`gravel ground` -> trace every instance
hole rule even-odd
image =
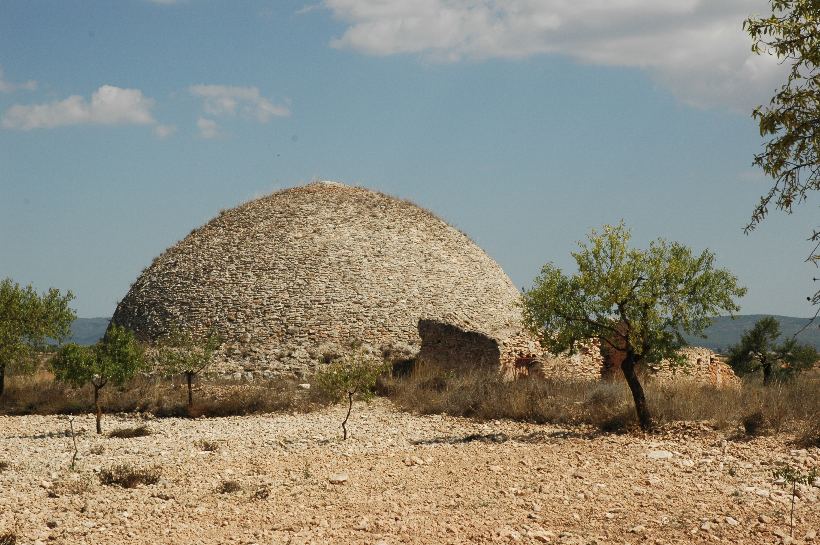
[[[106,430],[148,424],[151,436],[119,440],[94,434],[93,415],[74,419],[79,453],[74,472],[70,470],[73,448],[65,417],[0,417],[0,460],[9,463],[0,473],[0,531],[15,530],[18,544],[127,544],[476,543],[820,543],[820,487],[800,487],[795,505],[794,539],[789,537],[790,490],[772,480],[772,469],[785,463],[807,469],[820,467],[820,449],[795,450],[783,436],[741,440],[699,424],[681,425],[655,436],[597,435],[585,429],[500,422],[481,423],[458,418],[412,415],[395,411],[387,400],[356,406],[350,423],[352,438],[341,442],[342,407],[301,415],[277,415],[212,419],[143,419],[133,416],[104,418]],[[100,484],[100,472],[122,462],[137,467],[161,466],[159,482],[130,489]],[[218,450],[205,451],[205,440]]]

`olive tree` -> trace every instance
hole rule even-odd
[[[188,404],[189,409],[193,404],[193,398],[192,385],[194,378],[207,368],[213,362],[215,352],[221,344],[221,339],[213,332],[203,337],[197,337],[189,332],[174,328],[168,336],[157,346],[156,358],[163,373],[167,376],[183,375],[187,381]]]
[[[758,320],[752,328],[744,332],[739,343],[729,348],[729,357],[727,362],[738,375],[747,375],[762,372],[764,385],[771,384],[773,380],[789,378],[812,366],[820,357],[817,351],[813,346],[799,343],[793,338],[788,338],[781,343],[777,342],[780,336],[780,323],[773,317],[769,316]]]
[[[710,323],[710,316],[740,309],[733,300],[746,292],[729,271],[715,268],[715,256],[707,249],[697,256],[685,245],[658,239],[645,250],[629,248],[630,232],[622,223],[616,226],[605,225],[601,231],[592,230],[587,241],[579,243],[579,251],[572,253],[579,272],[570,276],[552,264],[545,265],[531,288],[523,293],[524,322],[552,352],[574,351],[580,342],[594,338],[626,354],[621,368],[632,395],[641,429],[649,430],[653,427],[652,417],[637,371],[639,367],[665,360],[680,364],[684,360],[677,351],[684,343],[681,332],[700,335]]]
[[[96,418],[96,432],[102,434],[101,422],[102,412],[100,401],[100,391],[109,383],[120,387],[145,368],[144,352],[142,347],[136,340],[132,331],[112,324],[103,339],[93,346],[87,347],[71,343],[62,347],[52,361],[51,366],[57,380],[79,388],[87,384],[92,384]]]
[[[23,287],[7,278],[0,281],[0,396],[4,393],[6,371],[12,365],[21,370],[29,371],[33,369],[36,353],[46,348],[49,342],[64,340],[70,333],[70,326],[76,316],[73,310],[68,306],[75,296],[69,291],[63,294],[54,287],[39,295],[31,285]]]
[[[343,432],[343,440],[348,438],[347,423],[352,411],[354,397],[367,401],[371,400],[374,396],[374,390],[378,377],[386,371],[385,363],[371,356],[357,353],[345,355],[330,364],[316,375],[315,380],[316,386],[335,403],[345,400],[349,403],[346,415],[341,425]]]

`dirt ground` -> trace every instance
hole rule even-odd
[[[807,470],[820,467],[820,449],[797,450],[782,435],[744,441],[729,431],[715,431],[702,424],[680,425],[656,436],[600,435],[587,430],[496,421],[485,423],[440,416],[416,416],[395,411],[387,400],[379,400],[369,405],[357,404],[350,422],[351,439],[341,441],[342,407],[301,415],[279,415],[188,420],[105,417],[106,430],[146,423],[152,435],[125,440],[95,435],[92,415],[76,417],[78,456],[74,471],[70,470],[73,448],[66,417],[0,417],[0,461],[9,464],[0,473],[0,532],[15,530],[18,544],[252,544],[351,543],[374,544],[425,543],[818,543],[820,530],[820,487],[800,486],[795,506],[794,540],[789,537],[790,490],[773,480],[772,469],[785,463]],[[100,472],[121,462],[137,467],[161,466],[159,482],[130,489],[100,484]],[[214,442],[215,451],[205,451],[202,441]]]

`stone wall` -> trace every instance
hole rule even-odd
[[[596,380],[601,378],[601,370],[603,362],[598,341],[592,340],[579,346],[574,354],[554,354],[544,349],[536,338],[525,330],[520,330],[501,341],[502,350],[501,365],[506,372],[515,376],[532,375],[580,380]]]
[[[723,361],[717,354],[707,348],[695,347],[687,347],[680,350],[685,359],[685,365],[675,365],[668,361],[664,361],[659,365],[650,368],[649,376],[651,380],[662,382],[687,381],[719,388],[733,388],[740,387],[741,382],[730,366]]]

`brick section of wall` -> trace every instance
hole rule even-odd
[[[322,182],[278,192],[224,212],[164,252],[139,277],[117,307],[112,322],[132,329],[143,340],[154,341],[166,334],[171,324],[202,334],[213,327],[225,340],[215,371],[223,373],[286,374],[306,375],[314,371],[325,353],[344,351],[363,342],[373,351],[412,353],[421,346],[417,327],[419,319],[431,319],[500,339],[519,324],[518,291],[498,264],[461,232],[414,204],[379,193],[336,183]]]

